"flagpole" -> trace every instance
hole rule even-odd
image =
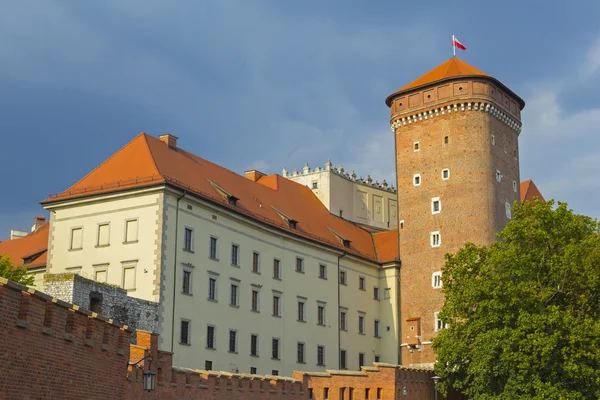
[[[455,37],[453,33],[452,37],[452,41],[453,53],[453,57],[457,56],[456,55],[456,54]]]

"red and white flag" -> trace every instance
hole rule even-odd
[[[466,48],[453,34],[453,47],[456,47],[462,50],[466,50]]]

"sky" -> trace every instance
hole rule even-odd
[[[545,197],[567,202],[576,212],[600,218],[600,47],[600,4],[597,0],[560,2],[531,0],[428,2],[330,0],[326,1],[242,0],[127,0],[78,1],[24,0],[5,3],[0,18],[0,168],[3,172],[0,202],[0,240],[8,238],[10,229],[30,229],[36,215],[47,215],[38,202],[71,186],[142,131],[155,136],[168,132],[179,137],[178,146],[239,173],[254,168],[269,173],[324,165],[328,158],[363,177],[394,182],[394,149],[385,97],[453,56],[450,36],[454,33],[468,49],[457,56],[501,81],[526,101],[520,143],[521,180],[533,179]]]

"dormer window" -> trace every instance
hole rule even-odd
[[[342,242],[343,246],[346,248],[350,248],[350,245],[351,241],[347,239],[343,239]]]
[[[289,228],[293,229],[297,229],[297,225],[299,222],[290,217],[278,209],[273,206],[271,206],[284,221],[285,221]]]
[[[297,224],[298,222],[294,220],[290,219],[288,222],[289,227],[292,229],[297,229]]]
[[[214,188],[223,198],[223,199],[227,201],[229,205],[233,206],[237,206],[237,202],[239,199],[215,183],[209,180],[209,182]]]
[[[230,195],[226,197],[228,202],[231,206],[237,206],[237,201],[240,199],[234,196]]]
[[[336,237],[345,248],[350,248],[351,242],[352,241],[344,237],[330,228],[328,228],[332,234]]]

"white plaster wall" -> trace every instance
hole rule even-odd
[[[48,273],[73,272],[72,267],[81,267],[80,275],[94,280],[97,265],[108,264],[107,282],[122,287],[122,262],[137,260],[135,289],[128,292],[130,296],[158,302],[158,297],[154,291],[154,270],[157,222],[157,214],[159,207],[159,193],[155,192],[140,192],[126,196],[105,196],[92,201],[76,201],[60,206],[46,206],[51,212],[51,228],[50,232],[47,269]],[[125,220],[138,218],[138,243],[124,244]],[[105,247],[97,247],[98,224],[110,222],[110,245]],[[71,228],[83,227],[82,242],[82,250],[70,250]]]

